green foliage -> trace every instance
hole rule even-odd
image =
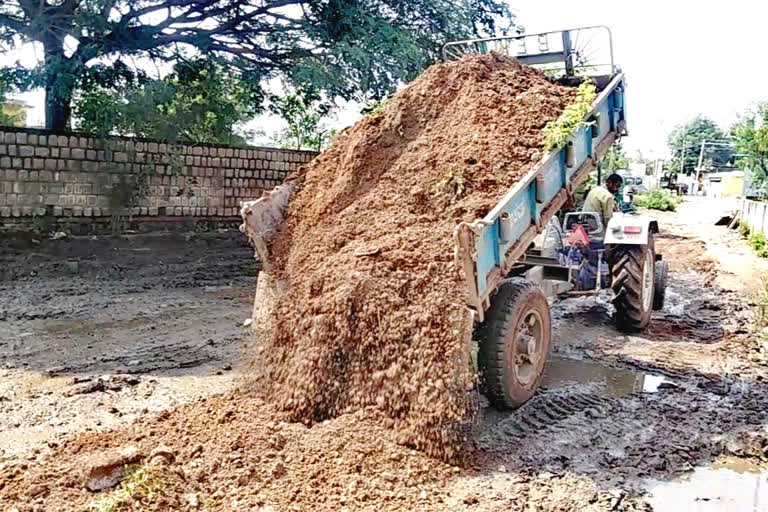
[[[768,246],[766,246],[766,239],[765,235],[761,232],[755,232],[750,234],[749,241],[753,248],[756,252],[759,257],[764,258],[768,258]]]
[[[93,500],[90,507],[93,512],[117,512],[123,510],[133,510],[136,503],[150,504],[159,497],[166,485],[164,481],[145,466],[125,467],[125,478],[115,490],[104,494]]]
[[[202,59],[177,63],[172,73],[161,80],[151,80],[123,81],[120,87],[111,88],[95,85],[77,96],[73,106],[78,131],[102,136],[109,135],[130,135],[175,142],[212,143],[228,143],[243,144],[244,134],[237,132],[237,127],[255,115],[253,105],[260,102],[260,91],[254,91],[238,77],[226,71],[220,64],[210,60]]]
[[[742,221],[739,225],[738,230],[741,237],[745,239],[749,237],[750,233],[750,228],[748,224]]]
[[[286,122],[287,127],[272,136],[272,141],[280,147],[298,150],[304,149],[318,151],[322,150],[328,143],[332,133],[323,122],[323,118],[327,116],[332,110],[332,105],[324,100],[317,90],[309,89],[297,89],[291,91],[289,87],[285,88],[291,92],[283,96],[272,96],[269,110],[279,116]]]
[[[683,201],[680,198],[665,189],[661,189],[657,188],[652,190],[646,195],[638,195],[634,196],[634,203],[636,206],[663,211],[675,211],[677,206]]]
[[[737,163],[748,173],[749,181],[759,189],[764,189],[768,184],[768,102],[757,105],[754,109],[747,111],[737,123],[732,126],[731,134],[736,152],[744,155]]]
[[[378,116],[382,114],[384,110],[391,101],[391,96],[377,101],[370,102],[363,107],[360,112],[364,115],[374,116]]]
[[[630,164],[630,158],[626,155],[620,141],[616,141],[608,150],[602,159],[603,165],[603,169],[606,175],[611,173],[617,170],[628,169]]]
[[[34,232],[43,237],[48,236],[55,232],[56,225],[56,221],[55,217],[48,215],[34,215],[33,218]]]
[[[701,148],[703,141],[725,141],[727,137],[714,121],[702,116],[698,116],[692,120],[675,128],[668,136],[667,144],[674,157],[669,163],[669,170],[676,174],[682,172],[689,175],[695,172],[700,156]],[[704,167],[719,167],[728,165],[731,155],[730,150],[722,147],[706,146],[703,163]]]
[[[24,42],[37,42],[45,55],[38,68],[29,73],[9,61],[4,66],[30,85],[46,88],[46,126],[59,131],[68,126],[72,93],[90,88],[85,81],[94,81],[109,89],[117,83],[116,74],[132,67],[125,62],[173,62],[196,55],[226,59],[233,69],[238,69],[245,80],[257,86],[280,76],[297,86],[313,85],[328,96],[360,101],[384,97],[400,82],[410,79],[439,58],[441,46],[450,40],[505,33],[515,20],[506,2],[499,0],[472,0],[468,1],[422,0],[407,3],[400,0],[296,0],[274,1],[248,0],[153,0],[23,1],[13,0],[0,3],[0,50],[14,49]]]
[[[590,125],[585,119],[590,110],[597,96],[596,87],[591,81],[585,80],[577,89],[576,101],[566,106],[562,114],[556,120],[549,122],[544,129],[545,137],[544,146],[546,151],[552,151],[563,147],[574,132],[579,128]]]

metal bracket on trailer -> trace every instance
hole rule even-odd
[[[444,60],[458,59],[466,55],[495,52],[517,58],[523,64],[533,66],[542,66],[562,63],[562,70],[567,77],[577,76],[578,69],[592,71],[601,68],[611,75],[618,71],[614,61],[613,47],[611,30],[606,26],[586,26],[572,29],[489,38],[481,38],[450,42],[443,46],[442,53]],[[607,44],[600,44],[600,37],[607,40]],[[607,54],[600,54],[604,47]]]

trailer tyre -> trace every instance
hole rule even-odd
[[[653,310],[659,311],[663,308],[665,300],[666,284],[668,272],[668,266],[667,261],[656,261],[655,268],[654,295],[653,304]]]
[[[531,398],[539,386],[548,360],[551,341],[551,322],[548,302],[543,292],[530,281],[520,278],[511,278],[500,285],[497,293],[493,298],[485,320],[478,329],[480,369],[483,373],[485,395],[496,408],[517,408]]]
[[[618,329],[627,332],[634,332],[644,329],[650,321],[652,308],[654,300],[654,284],[655,278],[654,267],[655,259],[653,243],[646,245],[618,245],[611,248],[611,260],[612,288],[614,293],[615,319]]]

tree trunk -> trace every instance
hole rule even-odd
[[[46,129],[56,132],[62,132],[69,131],[69,125],[71,113],[71,103],[74,89],[75,75],[70,60],[65,57],[62,42],[52,38],[44,42],[46,83],[45,88],[45,123]]]
[[[60,133],[70,131],[71,101],[73,92],[72,87],[68,87],[62,92],[62,88],[54,83],[46,86],[45,105],[45,126],[47,130]]]

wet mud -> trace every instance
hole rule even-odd
[[[83,510],[95,497],[71,481],[67,465],[102,452],[105,448],[137,443],[149,451],[159,444],[171,444],[177,459],[166,471],[173,482],[169,499],[181,509],[191,509],[182,498],[193,492],[206,510],[304,510],[615,511],[686,510],[719,511],[765,509],[768,462],[768,367],[762,334],[755,325],[748,284],[725,269],[705,232],[685,221],[684,212],[661,217],[663,236],[656,245],[670,264],[668,300],[646,331],[628,335],[615,330],[609,296],[552,301],[553,350],[541,390],[518,411],[500,411],[483,406],[460,465],[450,466],[393,441],[379,418],[347,415],[310,427],[289,422],[251,392],[235,394],[238,355],[244,341],[240,321],[248,314],[254,278],[248,265],[237,271],[224,262],[229,251],[250,262],[249,249],[221,242],[186,256],[185,268],[199,268],[199,279],[160,273],[145,279],[139,271],[122,280],[114,269],[108,271],[115,296],[81,285],[85,293],[64,315],[31,319],[23,315],[46,310],[43,283],[30,306],[10,305],[0,327],[15,346],[0,345],[0,423],[0,501],[24,510]],[[217,260],[222,271],[220,279],[201,268]],[[43,279],[61,287],[67,280],[54,274]],[[120,292],[144,283],[151,287],[145,292]],[[77,312],[81,303],[94,305],[83,314]],[[201,396],[215,393],[222,395],[199,402]],[[161,283],[186,282],[180,289]],[[156,503],[147,510],[164,510]]]
[[[228,390],[239,373],[237,366],[242,357],[243,319],[249,316],[258,267],[241,232],[157,234],[92,237],[74,237],[31,244],[10,240],[0,245],[0,343],[0,462],[39,456],[73,433],[117,427],[212,393]]]
[[[553,353],[539,393],[519,410],[506,413],[487,408],[480,427],[476,429],[475,445],[484,460],[478,485],[506,479],[499,469],[512,474],[550,475],[550,489],[557,493],[558,483],[579,475],[595,486],[594,501],[578,504],[563,497],[551,504],[553,510],[665,510],[762,510],[766,480],[764,425],[768,419],[768,390],[765,361],[754,357],[760,335],[753,324],[753,311],[745,285],[727,288],[722,283],[733,283],[695,232],[674,222],[666,222],[657,247],[671,267],[665,308],[655,313],[649,329],[629,336],[614,330],[609,296],[553,301]],[[751,469],[737,475],[720,462],[724,456]],[[600,506],[598,495],[618,490],[622,498]],[[502,510],[491,500],[480,500],[480,510]],[[580,485],[571,481],[565,488],[577,489]],[[707,486],[716,479],[719,485]]]

